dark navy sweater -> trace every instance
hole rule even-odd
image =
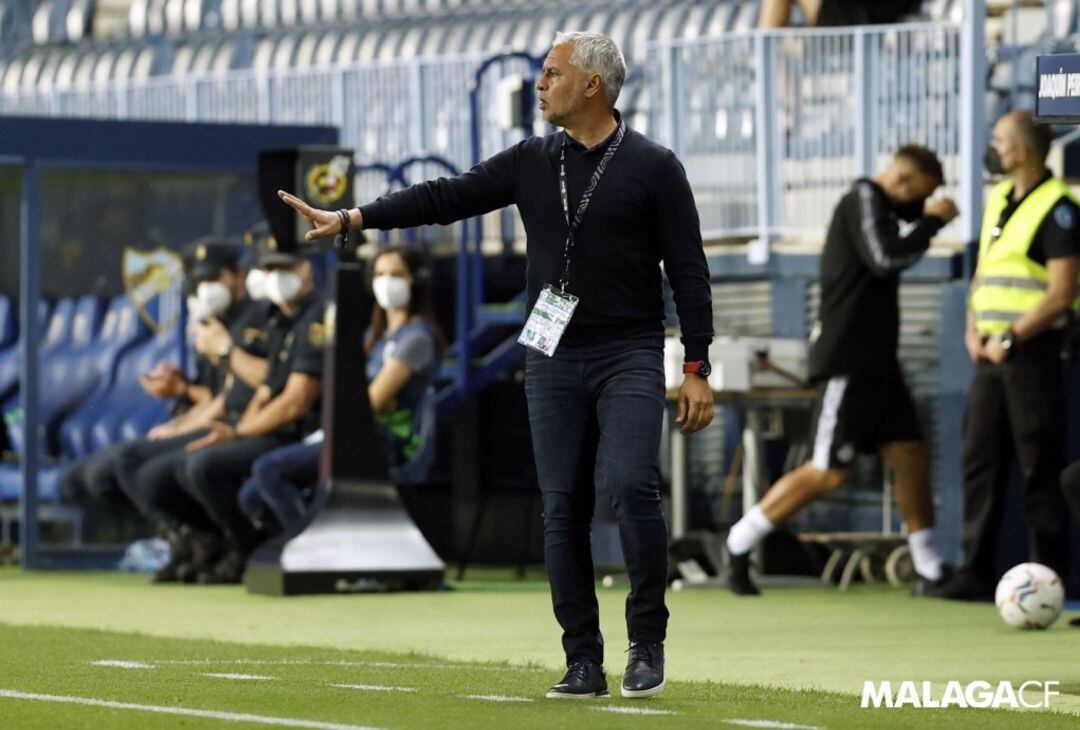
[[[594,193],[577,234],[567,290],[581,299],[559,350],[663,333],[662,263],[672,288],[688,360],[704,360],[713,335],[710,276],[702,245],[698,213],[683,167],[671,151],[629,129]],[[567,226],[559,194],[559,160],[561,144],[567,138],[566,163],[568,194],[571,216],[611,137],[589,150],[560,133],[527,139],[485,161],[460,176],[424,182],[390,194],[360,208],[365,228],[387,229],[449,223],[517,204],[527,236],[527,281],[530,309],[545,284],[557,282],[562,272]]]

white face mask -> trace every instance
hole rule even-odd
[[[267,297],[276,305],[280,306],[294,302],[298,297],[303,284],[300,275],[291,270],[273,270],[266,275],[265,288]]]
[[[220,282],[212,281],[199,283],[196,292],[198,298],[208,309],[213,315],[219,317],[227,311],[232,302],[232,294],[226,285]]]
[[[198,297],[193,295],[188,297],[186,301],[189,322],[198,322],[208,317],[211,313],[209,307]]]
[[[379,306],[386,310],[406,308],[411,301],[411,287],[408,281],[401,277],[389,275],[382,275],[373,278],[373,292]]]
[[[255,301],[260,301],[266,299],[267,295],[265,286],[266,278],[266,272],[260,269],[254,268],[248,272],[245,281],[246,289],[250,298]]]

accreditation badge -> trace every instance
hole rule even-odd
[[[518,342],[549,357],[553,356],[579,302],[579,298],[555,288],[549,284],[544,287],[537,300],[519,338]]]

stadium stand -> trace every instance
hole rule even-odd
[[[633,126],[676,146],[668,136],[679,122],[678,151],[693,182],[708,239],[743,241],[759,232],[753,31],[760,3],[729,0],[622,0],[576,3],[470,0],[141,0],[130,2],[41,2],[27,19],[13,2],[0,0],[0,62],[0,113],[274,123],[331,123],[343,129],[343,143],[356,148],[358,161],[395,163],[421,152],[436,152],[461,169],[472,163],[467,95],[476,67],[486,57],[508,50],[543,51],[557,29],[591,29],[611,34],[626,52],[632,71],[619,104]],[[819,238],[823,212],[855,174],[855,126],[849,100],[858,72],[851,37],[838,33],[776,44],[777,61],[794,100],[778,104],[776,136],[781,189],[776,235]],[[958,179],[958,89],[934,81],[958,77],[962,0],[926,0],[922,15],[939,26],[912,26],[912,31],[866,32],[884,91],[876,121],[880,150],[925,133],[942,154],[950,180]],[[167,354],[176,356],[175,343],[153,338],[133,316],[128,340],[111,342],[112,377],[99,370],[93,392],[64,402],[51,453],[56,458],[74,458],[142,429],[164,415],[160,405],[120,386]],[[987,117],[1032,101],[1034,58],[1044,47],[1079,48],[1075,0],[1049,0],[1041,7],[993,2],[986,30],[991,63],[987,83]],[[942,298],[937,282],[905,283],[904,365],[931,433],[938,423],[936,378]],[[783,292],[779,283],[715,271],[714,293],[726,332],[770,336],[780,328],[771,309]],[[722,446],[694,454],[695,479],[718,481],[726,462]],[[17,380],[15,349],[0,339],[0,395],[7,403]],[[816,289],[809,283],[799,295],[801,324],[786,331],[791,337],[805,333],[817,310]],[[520,229],[502,219],[485,221],[485,239],[512,242]],[[514,140],[493,124],[483,125],[481,152],[486,155]],[[369,185],[358,180],[359,197],[379,195],[387,186],[387,177],[373,174]],[[451,379],[457,349],[451,347],[443,376]],[[681,104],[677,121],[668,116],[673,100]],[[500,74],[525,73],[523,63]],[[433,170],[427,167],[411,176],[415,181]],[[916,112],[896,114],[897,104]],[[457,243],[454,234],[435,241]]]

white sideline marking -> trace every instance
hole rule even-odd
[[[165,660],[155,661],[156,665],[219,666],[227,665],[272,666],[331,666],[354,667],[397,668],[440,669],[458,670],[466,666],[470,669],[480,669],[504,672],[511,671],[532,672],[537,670],[525,667],[511,666],[496,666],[472,665],[465,662],[458,664],[415,663],[361,660],[311,660],[297,659],[291,660],[225,659],[221,660],[209,659],[193,659],[191,660]]]
[[[253,681],[271,681],[277,679],[274,677],[261,675],[226,673],[204,673],[203,676],[223,679]]]
[[[139,661],[117,660],[98,660],[90,663],[94,666],[105,667],[112,667],[128,669],[152,669],[156,668],[154,664]]]
[[[51,695],[0,689],[0,698],[51,702],[126,710],[131,710],[163,714],[269,725],[308,728],[315,730],[380,730],[372,727],[289,718],[178,707],[150,705],[103,700],[83,697]]]
[[[776,721],[762,720],[732,719],[727,719],[723,721],[727,724],[749,727],[760,728],[768,728],[778,730],[824,730],[821,726],[810,726]]]
[[[473,699],[494,702],[520,702],[529,703],[535,701],[531,698],[517,697],[513,696],[491,695],[465,695],[464,697],[468,699]]]
[[[592,709],[599,711],[621,714],[656,715],[676,715],[677,713],[673,711],[644,708],[640,708],[619,706],[599,706]]]
[[[330,686],[335,688],[390,692],[390,691],[407,692],[416,692],[415,688],[360,684],[331,684]]]

